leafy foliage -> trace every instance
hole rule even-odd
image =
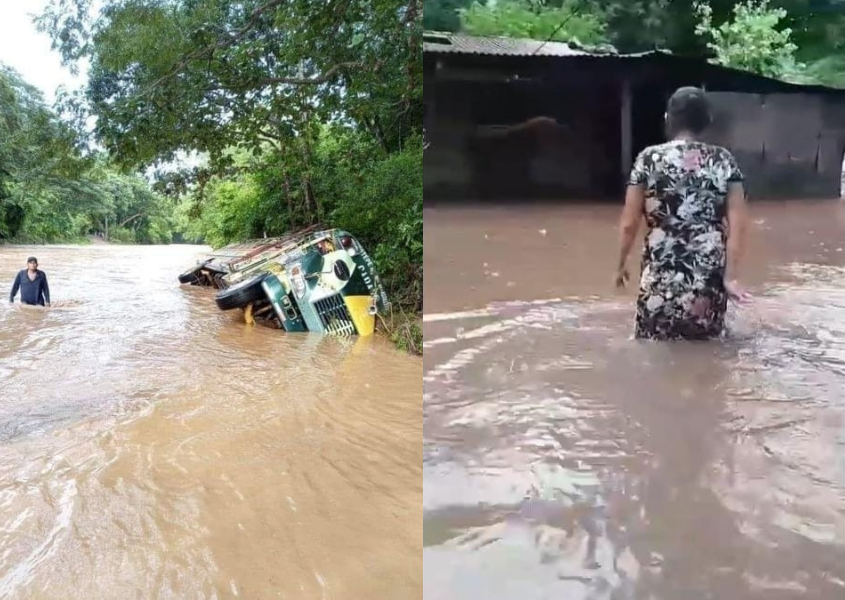
[[[456,32],[459,30],[461,25],[458,11],[469,6],[472,0],[426,0],[424,13],[423,24],[424,29],[429,31]]]
[[[791,29],[782,26],[781,22],[787,15],[787,10],[780,8],[770,8],[768,0],[748,0],[734,6],[734,17],[732,21],[726,21],[717,27],[712,24],[712,10],[708,3],[701,3],[696,6],[700,21],[696,28],[696,32],[708,39],[708,46],[715,54],[714,62],[723,65],[753,72],[772,77],[781,77],[795,68],[795,53],[798,47],[791,40]]]
[[[346,167],[345,177],[359,184],[354,187],[335,185],[334,206],[331,213],[332,223],[355,233],[369,248],[378,264],[385,284],[399,303],[422,309],[423,258],[423,153],[422,140],[417,138],[410,141],[404,150],[372,162],[362,172]]]
[[[40,93],[22,80],[18,74],[5,67],[0,67],[0,190],[0,241],[54,242],[79,240],[94,232],[103,230],[107,220],[130,227],[124,235],[127,242],[170,242],[169,212],[173,212],[142,178],[118,173],[104,158],[83,157],[79,150],[79,138],[44,103]]]
[[[74,137],[44,105],[40,92],[23,81],[17,73],[0,64],[0,240],[14,237],[23,227],[25,216],[38,201],[49,195],[55,195],[67,175],[80,166],[74,158]]]
[[[669,0],[632,0],[628,1],[598,1],[593,3],[594,9],[602,14],[607,23],[607,33],[612,44],[623,52],[639,51],[668,46],[675,27],[672,20],[667,17],[674,3]]]
[[[574,42],[586,45],[602,44],[607,42],[606,25],[601,14],[594,12],[585,12],[580,9],[578,0],[566,0],[559,6],[552,6],[528,0],[498,0],[485,4],[476,1],[466,8],[459,10],[462,31],[473,35],[484,36],[496,36]]]
[[[806,64],[798,63],[787,71],[784,78],[795,83],[808,84],[820,84],[832,87],[845,88],[845,50],[843,52],[813,60]]]
[[[77,16],[87,0],[56,0],[40,20],[40,27],[50,33],[67,61],[88,57],[92,62],[90,82],[84,95],[74,98],[97,116],[97,138],[126,165],[142,166],[172,159],[181,148],[208,152],[214,169],[230,167],[228,149],[238,146],[255,153],[264,152],[266,144],[306,162],[310,159],[308,145],[316,123],[348,118],[376,135],[387,149],[395,150],[403,137],[417,129],[421,116],[421,5],[415,0],[403,5],[393,0],[337,0],[320,4],[303,0],[250,0],[234,3],[229,0],[117,0],[105,1],[98,17],[89,23]]]

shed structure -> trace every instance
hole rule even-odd
[[[425,109],[426,148],[424,181],[427,201],[439,198],[483,199],[595,199],[619,197],[636,154],[646,147],[664,141],[664,112],[667,99],[676,88],[689,84],[706,88],[714,108],[714,121],[706,140],[730,148],[745,173],[750,197],[839,197],[845,141],[845,90],[814,86],[795,85],[745,72],[713,65],[700,58],[689,58],[658,51],[636,54],[591,51],[564,43],[427,33],[424,37]]]

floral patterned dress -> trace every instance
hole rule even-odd
[[[693,141],[678,140],[647,148],[639,154],[631,173],[630,184],[645,187],[645,217],[648,229],[642,259],[642,270],[636,320],[636,337],[654,339],[709,339],[721,335],[724,327],[727,298],[723,279],[726,261],[727,217],[727,193],[729,183],[742,181],[743,176],[732,154],[724,148]]]

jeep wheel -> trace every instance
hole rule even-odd
[[[266,296],[261,284],[266,276],[266,274],[262,274],[244,280],[232,286],[221,291],[216,295],[215,299],[218,306],[221,310],[230,310],[245,307],[252,302],[262,299]]]
[[[199,279],[199,273],[203,265],[196,265],[178,276],[179,284],[189,284],[197,282]]]

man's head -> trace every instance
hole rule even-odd
[[[36,270],[38,266],[38,262],[36,257],[35,257],[30,256],[27,260],[27,266],[29,270]]]

